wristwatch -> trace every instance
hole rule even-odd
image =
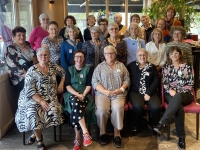
[[[122,86],[120,89],[121,89],[124,94],[125,90]]]

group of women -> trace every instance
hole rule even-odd
[[[62,107],[58,101],[56,95],[64,92],[64,111],[67,111],[70,115],[71,124],[75,131],[74,150],[81,150],[81,145],[88,146],[92,143],[92,139],[87,129],[87,125],[97,124],[100,130],[100,136],[99,141],[101,145],[106,145],[108,141],[106,131],[106,126],[109,116],[114,127],[114,136],[113,140],[115,147],[119,148],[122,145],[120,131],[123,127],[124,111],[124,105],[127,97],[130,101],[132,105],[133,120],[132,133],[136,135],[138,127],[138,120],[142,117],[144,105],[147,104],[152,115],[152,126],[154,131],[159,134],[162,134],[162,127],[170,122],[170,120],[174,115],[177,132],[179,138],[178,145],[179,149],[185,149],[185,141],[184,118],[183,106],[190,104],[193,96],[191,92],[194,81],[192,66],[192,52],[190,46],[184,42],[185,32],[184,28],[176,25],[174,17],[175,15],[175,10],[171,5],[166,13],[167,19],[158,19],[156,23],[156,28],[149,23],[149,17],[144,15],[140,18],[144,28],[139,26],[140,17],[135,13],[131,18],[131,23],[123,39],[118,38],[119,30],[123,26],[119,22],[120,18],[115,19],[117,23],[114,22],[109,24],[106,19],[101,19],[98,23],[100,27],[95,26],[95,17],[91,14],[87,19],[88,27],[84,32],[84,43],[80,30],[75,25],[77,20],[72,16],[67,16],[64,22],[67,27],[61,30],[58,36],[58,24],[54,21],[49,21],[48,15],[42,14],[39,18],[41,25],[35,28],[30,35],[29,42],[26,41],[26,30],[22,27],[15,27],[12,32],[14,43],[6,48],[5,58],[11,80],[13,84],[20,92],[18,103],[18,108],[15,119],[19,131],[22,132],[33,130],[32,134],[28,139],[28,144],[32,144],[37,140],[37,148],[40,150],[46,149],[43,141],[42,130],[48,127],[63,124]],[[161,75],[165,94],[165,101],[170,105],[160,120],[161,108],[158,89],[160,85]],[[94,90],[95,96],[95,102],[90,93]],[[83,140],[81,143],[81,129],[83,134]],[[115,17],[122,17],[119,14]],[[169,28],[173,27],[169,32]]]

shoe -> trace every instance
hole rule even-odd
[[[100,136],[99,141],[101,145],[106,145],[107,143],[107,136],[108,135],[104,134]]]
[[[39,150],[43,149],[41,150],[45,150],[45,146],[42,139],[41,140],[37,140],[37,149]]]
[[[137,129],[133,129],[132,132],[132,136],[136,136],[137,134]]]
[[[28,138],[27,143],[29,145],[33,145],[31,144],[35,143],[36,139],[36,135],[35,137],[34,133]]]
[[[90,146],[88,145],[92,144],[92,140],[90,139],[92,139],[90,135],[88,133],[84,133],[86,134],[83,134],[83,145],[86,146]]]
[[[153,129],[156,133],[157,131],[158,136],[162,135],[164,133],[162,132],[164,125],[160,123]]]
[[[121,146],[121,138],[119,136],[115,136],[113,140],[114,144],[114,145],[116,148],[120,148]]]
[[[74,145],[73,150],[80,150],[81,148],[81,144],[80,140],[76,140],[75,138],[74,143]]]
[[[179,140],[177,144],[177,145],[179,149],[180,150],[185,150],[186,145],[185,142],[185,138],[179,138]]]

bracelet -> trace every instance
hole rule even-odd
[[[124,94],[125,90],[122,86],[120,89],[121,89]]]

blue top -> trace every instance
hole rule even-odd
[[[74,50],[74,46],[73,46],[66,41],[64,41],[61,46],[60,54],[60,58],[61,66],[66,70],[68,67],[69,66],[73,65],[73,55],[76,50]],[[77,49],[81,49],[82,47],[82,42],[79,41],[77,45]]]
[[[140,48],[145,48],[145,42],[144,40],[139,38],[136,40],[135,40],[130,37],[127,37],[123,39],[125,41],[127,49],[128,54],[127,57],[127,65],[133,61],[136,61],[136,53],[139,47]]]

